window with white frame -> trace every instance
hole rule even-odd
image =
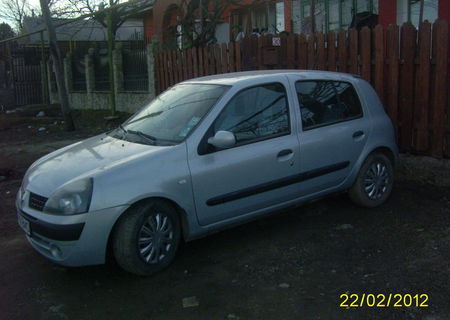
[[[348,28],[350,25],[354,16],[359,13],[366,12],[374,14],[378,14],[378,0],[314,0],[315,14],[314,13],[315,26],[315,30],[325,32]],[[295,1],[300,1],[300,14],[294,10],[298,7],[297,5],[293,6],[292,18],[294,22],[294,28],[296,24],[295,20],[300,15],[300,32],[308,33],[311,29],[311,10],[312,0],[293,0],[293,5]]]

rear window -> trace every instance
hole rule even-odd
[[[300,81],[296,82],[296,91],[299,102],[302,119],[303,130],[305,130],[358,118],[362,116],[362,110],[360,101],[354,88],[350,83],[333,81]]]

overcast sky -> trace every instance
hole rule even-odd
[[[40,7],[40,3],[39,0],[27,0],[33,8],[38,8]],[[0,23],[3,22],[9,23],[12,27],[14,24],[14,22],[12,21],[8,21],[0,17]],[[1,3],[2,0],[0,0]]]

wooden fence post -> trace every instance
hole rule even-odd
[[[358,51],[358,31],[355,29],[350,29],[349,32],[349,63],[349,72],[353,74],[359,74],[359,70]]]
[[[400,103],[399,116],[400,124],[399,139],[400,149],[403,151],[410,151],[412,143],[412,135],[413,113],[414,97],[413,93],[414,87],[414,75],[415,63],[414,63],[416,44],[416,30],[411,23],[405,23],[401,28],[401,51],[400,49],[401,59],[400,86]]]
[[[439,158],[443,157],[444,151],[447,156],[450,156],[450,140],[448,137],[444,140],[446,134],[446,130],[445,126],[449,124],[449,119],[450,113],[448,103],[448,94],[449,87],[448,76],[448,60],[450,55],[449,52],[449,23],[445,20],[437,20],[433,26],[433,50],[432,55],[435,65],[433,77],[432,120],[433,129],[432,140],[432,155]],[[447,123],[443,122],[447,117]]]
[[[430,65],[431,43],[431,24],[426,21],[421,24],[419,29],[418,50],[418,61],[419,63],[416,75],[415,84],[414,124],[414,130],[413,143],[415,151],[424,151],[428,149],[428,140],[429,136],[428,123],[428,114],[430,107],[429,99],[430,91]]]
[[[148,87],[149,97],[153,99],[156,95],[156,82],[155,80],[156,76],[155,71],[156,63],[154,54],[152,44],[148,43],[146,47],[147,74],[148,78]]]
[[[320,70],[326,70],[326,55],[324,39],[324,34],[320,31],[317,35],[316,39],[317,47],[317,69]]]
[[[360,31],[360,35],[359,39],[361,44],[361,75],[366,81],[371,82],[371,40],[372,42],[371,36],[371,32],[369,28],[365,27]]]
[[[348,62],[347,58],[346,41],[346,32],[342,29],[341,29],[338,34],[338,62],[339,72],[347,72],[347,66]]]
[[[336,44],[335,46],[336,39],[335,32],[331,31],[328,34],[327,42],[328,60],[328,71],[336,71]]]
[[[395,129],[398,137],[398,125],[399,91],[399,27],[396,25],[389,25],[387,32],[387,55],[388,65],[386,74],[387,90],[387,112],[391,119]]]
[[[297,52],[298,58],[298,68],[301,69],[307,69],[308,67],[308,50],[306,36],[302,33],[299,37],[298,42],[298,48]]]
[[[385,101],[384,96],[384,58],[385,54],[384,47],[384,31],[382,25],[377,25],[374,30],[374,57],[375,61],[374,72],[374,85],[376,92],[377,90],[378,95],[383,102]]]

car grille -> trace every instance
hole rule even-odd
[[[29,207],[36,210],[41,211],[43,211],[46,201],[47,203],[48,198],[32,193],[30,193],[29,202]]]

